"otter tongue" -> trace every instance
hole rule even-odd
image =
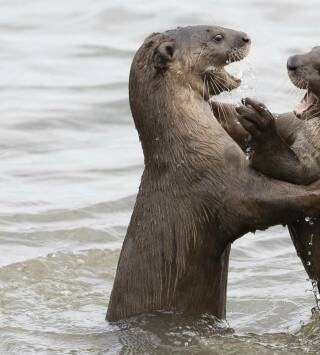
[[[294,108],[294,112],[297,117],[299,117],[305,112],[311,108],[316,102],[317,101],[317,97],[310,91],[308,91],[305,95],[301,102]]]

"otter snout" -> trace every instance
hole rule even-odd
[[[290,57],[289,57],[287,61],[287,69],[289,77],[293,84],[297,87],[301,89],[307,89],[308,86],[310,82],[310,69],[304,55],[295,55]]]
[[[289,57],[287,63],[287,67],[289,76],[294,85],[301,89],[306,89],[314,94],[319,98],[320,96],[320,47],[318,46],[306,53],[296,55]]]
[[[244,34],[242,38],[242,41],[246,44],[250,44],[251,42],[251,38],[246,34]]]
[[[251,38],[245,33],[244,32],[240,32],[237,37],[236,40],[236,47],[240,48],[250,46],[251,42]]]
[[[289,56],[287,63],[287,67],[288,71],[294,71],[298,68],[297,57],[295,56],[291,56],[290,58]]]

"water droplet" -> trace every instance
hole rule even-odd
[[[316,308],[319,312],[320,308],[319,309],[320,302],[320,296],[318,286],[318,281],[316,280],[311,280],[312,285],[312,289],[316,302]]]
[[[247,160],[249,160],[251,156],[252,150],[253,149],[249,146],[248,146],[245,151],[246,159]]]

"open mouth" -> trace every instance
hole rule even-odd
[[[217,95],[224,91],[230,91],[237,88],[241,85],[241,79],[234,76],[227,72],[223,66],[221,67],[220,67],[211,66],[206,69],[205,75],[205,79],[208,79],[212,89],[210,92],[211,95]]]
[[[211,65],[207,67],[202,76],[203,82],[206,89],[203,95],[208,101],[212,96],[216,96],[225,91],[230,91],[238,88],[241,84],[241,79],[229,73],[225,68],[228,65],[235,62],[239,62],[245,58],[248,54],[250,49],[250,45],[246,45],[241,48],[233,49],[227,53],[227,57],[224,63],[219,65]]]
[[[241,79],[229,73],[225,68],[227,66],[232,63],[241,61],[248,55],[250,46],[247,46],[240,49],[233,50],[229,52],[228,57],[224,65],[216,66],[210,66],[205,70],[204,77],[204,81],[207,85],[209,89],[209,95],[212,96],[219,95],[221,92],[233,90],[237,88],[241,85]]]
[[[298,118],[302,118],[306,112],[307,113],[309,111],[318,103],[319,99],[311,90],[308,90],[303,98],[300,103],[298,103],[294,109],[294,113]]]

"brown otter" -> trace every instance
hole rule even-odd
[[[241,114],[238,118],[242,126],[251,134],[254,152],[250,164],[256,169],[269,176],[298,184],[307,184],[316,180],[320,177],[320,55],[320,47],[315,47],[307,54],[290,57],[287,62],[288,74],[293,84],[299,88],[307,90],[304,97],[294,110],[294,114],[281,115],[279,120],[275,120],[274,116],[266,109],[264,105],[252,99],[245,102],[246,107],[236,109]],[[289,225],[289,230],[297,251],[314,286],[320,281],[320,220],[307,218]],[[276,122],[286,120],[282,130],[278,131]]]
[[[241,82],[227,73],[224,68],[227,62],[243,58],[249,50],[250,40],[246,34],[225,28],[206,26],[193,26],[154,34],[148,37],[136,54],[131,67],[129,86],[130,105],[135,124],[141,141],[145,159],[145,166],[133,213],[123,245],[108,309],[107,320],[114,321],[138,314],[159,310],[198,315],[208,313],[221,318],[225,318],[227,279],[230,243],[250,231],[281,223],[289,223],[300,217],[320,212],[320,193],[316,186],[306,188],[267,178],[250,167],[243,152],[213,117],[208,101],[209,96],[217,94],[223,89],[219,86],[208,83],[223,83],[224,90],[236,88]]]
[[[294,85],[307,91],[302,100],[297,106],[292,113],[279,115],[275,118],[262,103],[252,99],[244,99],[245,106],[237,108],[227,105],[222,110],[218,104],[213,104],[214,110],[219,109],[218,116],[234,139],[243,147],[248,143],[248,132],[251,136],[249,145],[253,150],[250,161],[252,167],[268,176],[298,184],[308,184],[319,178],[320,172],[320,47],[315,47],[307,54],[290,57],[287,62],[288,74]],[[320,221],[308,218],[293,223],[288,226],[293,242],[307,272],[314,285],[320,280]],[[226,113],[222,118],[220,112]],[[237,121],[241,122],[241,126],[237,125]]]

